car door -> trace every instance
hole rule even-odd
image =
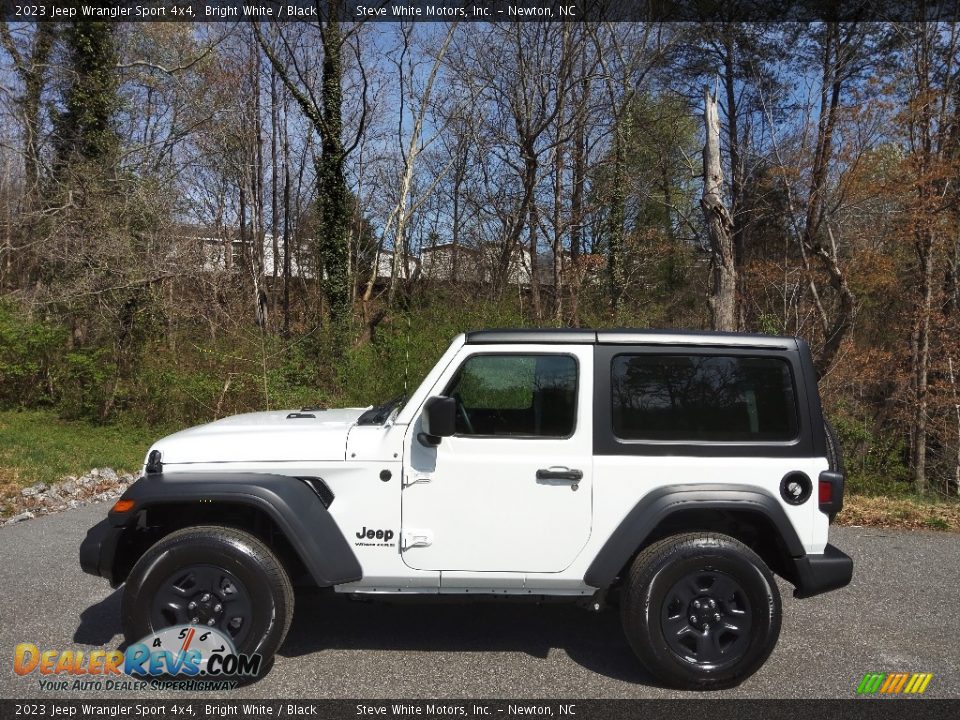
[[[456,398],[457,404],[456,433],[433,446],[417,438],[423,431],[420,417],[412,424],[406,441],[402,501],[401,551],[405,564],[416,569],[450,571],[559,572],[571,564],[590,536],[592,504],[592,346],[584,345],[567,350],[538,346],[467,346],[432,394]]]

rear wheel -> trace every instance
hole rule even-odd
[[[215,628],[232,640],[237,651],[246,654],[258,653],[264,656],[264,668],[269,667],[270,660],[285,638],[293,615],[294,601],[292,585],[279,560],[260,540],[246,532],[221,526],[197,526],[176,531],[159,540],[138,560],[127,579],[122,604],[122,622],[126,640],[133,642],[167,627],[178,625],[195,625]]]
[[[653,544],[638,555],[631,567],[621,602],[621,615],[626,636],[632,648],[649,672],[666,685],[690,689],[709,690],[735,686],[757,671],[772,651],[779,636],[781,620],[781,598],[772,574],[760,558],[736,539],[722,534],[705,532],[673,536]]]

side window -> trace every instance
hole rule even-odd
[[[475,355],[465,360],[447,390],[446,395],[457,400],[456,435],[473,436],[564,437],[573,434],[576,417],[577,363],[573,357],[565,355],[504,354],[500,355]]]
[[[622,439],[640,440],[765,442],[794,440],[798,434],[798,421],[790,365],[782,359],[726,356],[647,355],[619,355],[613,358],[611,384],[614,435]]]

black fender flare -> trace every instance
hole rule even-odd
[[[662,487],[648,493],[632,508],[607,540],[586,571],[584,578],[585,584],[598,588],[608,588],[626,564],[660,523],[674,513],[689,510],[734,510],[760,513],[774,524],[792,558],[797,558],[806,554],[803,545],[779,501],[772,495],[754,486],[727,484],[691,484]]]
[[[173,503],[195,503],[207,505],[222,503],[246,505],[264,512],[283,533],[318,586],[330,586],[362,579],[362,569],[351,547],[319,496],[305,481],[295,477],[263,473],[216,473],[185,472],[177,473],[150,474],[138,480],[125,491],[120,499],[134,501],[133,509],[125,513],[109,512],[108,519],[113,527],[129,527],[141,510]]]

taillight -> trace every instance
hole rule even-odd
[[[831,521],[843,507],[844,491],[844,476],[840,473],[832,471],[822,471],[818,479],[818,500],[819,510],[829,516]]]
[[[833,502],[833,483],[828,480],[820,480],[819,483],[818,500],[820,504],[828,504]]]

